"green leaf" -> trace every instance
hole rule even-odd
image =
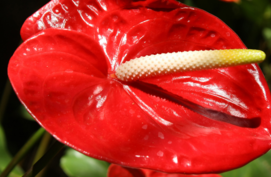
[[[0,157],[1,155],[0,162],[0,175],[1,173],[5,168],[11,160],[12,158],[8,151],[7,152],[6,143],[4,132],[2,127],[0,124]],[[9,177],[18,177],[23,175],[23,170],[22,172],[21,168],[17,167],[10,173]]]
[[[223,173],[222,176],[225,177],[259,177],[270,177],[271,175],[271,151],[269,151],[269,152],[255,160],[241,168],[227,172]]]
[[[74,177],[91,177],[89,176],[98,177],[106,177],[107,175],[107,169],[109,165],[107,162],[102,161],[91,158],[72,149],[68,149],[65,154],[61,159],[61,167],[65,173],[69,176]]]

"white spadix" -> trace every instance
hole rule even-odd
[[[115,74],[117,78],[123,81],[134,81],[143,78],[151,77],[173,73],[188,71],[192,71],[201,70],[211,69],[234,66],[252,63],[257,63],[262,62],[265,58],[265,53],[259,50],[243,49],[231,49],[227,50],[216,50],[194,51],[159,54],[141,57],[139,58],[133,59],[123,64],[118,67]]]

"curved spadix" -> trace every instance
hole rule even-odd
[[[265,58],[265,53],[259,50],[243,49],[231,49],[227,50],[215,50],[195,51],[179,52],[151,55],[138,58],[129,61],[123,64],[118,67],[115,74],[117,78],[123,81],[133,81],[144,78],[174,73],[187,71],[191,71],[211,69],[234,66],[252,63],[257,63],[262,62]]]

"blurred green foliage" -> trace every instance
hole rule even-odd
[[[12,158],[12,157],[9,153],[6,147],[6,143],[5,136],[2,126],[0,124],[0,175],[1,173],[5,168],[11,160]],[[19,177],[23,175],[23,170],[18,167],[17,167],[10,173],[9,177]]]
[[[65,173],[69,176],[74,177],[91,177],[89,176],[98,177],[106,177],[107,175],[107,169],[110,165],[106,162],[91,158],[78,152],[74,150],[69,148],[68,150],[67,148],[66,154],[61,158],[61,162],[60,164]]]

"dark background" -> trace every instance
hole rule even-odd
[[[22,41],[20,35],[20,29],[25,20],[36,11],[50,0],[5,0],[1,2],[0,20],[1,28],[1,45],[0,82],[0,95],[2,96],[6,83],[8,79],[7,74],[7,67],[9,60],[13,54],[16,49]],[[23,119],[19,116],[18,111],[20,104],[13,90],[9,97],[7,108],[3,117],[3,125],[8,141],[8,147],[12,154],[16,152],[23,144],[29,136],[33,133],[33,129],[37,129],[39,126],[34,122]]]

